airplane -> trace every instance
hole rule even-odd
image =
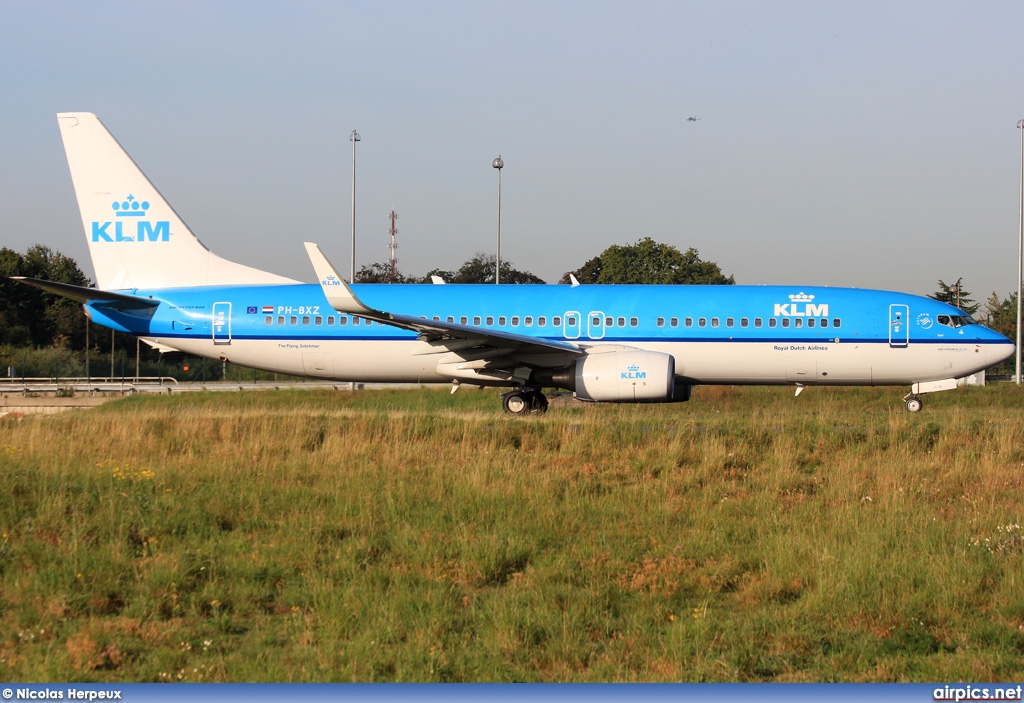
[[[96,289],[26,278],[17,280],[80,301],[92,322],[136,336],[161,351],[175,350],[273,372],[340,381],[451,384],[453,393],[463,384],[511,388],[501,395],[504,409],[515,416],[546,411],[548,404],[543,388],[565,389],[582,401],[632,403],[688,401],[693,387],[706,384],[790,385],[798,395],[806,386],[912,386],[904,401],[909,412],[921,410],[920,395],[955,388],[956,380],[996,364],[1015,353],[1011,340],[977,323],[966,312],[933,299],[898,292],[813,286],[673,285],[515,285],[353,284],[344,280],[316,243],[305,243],[318,283],[304,283],[221,258],[201,243],[95,115],[81,112],[57,115],[97,282]]]
[[[699,118],[695,116],[689,116],[686,121],[689,122],[695,122],[699,120]]]

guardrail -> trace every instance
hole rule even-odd
[[[44,377],[0,378],[0,394],[41,395],[74,395],[103,393],[124,395],[139,392],[144,388],[169,390],[178,385],[177,379],[170,377],[141,377]]]

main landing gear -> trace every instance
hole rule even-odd
[[[502,398],[504,410],[512,415],[541,414],[547,411],[548,401],[546,397],[539,389],[523,389],[510,391],[502,394]]]
[[[922,408],[922,400],[912,393],[904,397],[904,399],[907,411],[914,413],[919,412]]]

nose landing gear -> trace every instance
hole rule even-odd
[[[922,400],[912,393],[904,397],[904,399],[907,411],[913,413],[919,412],[922,408]]]

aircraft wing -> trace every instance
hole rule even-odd
[[[305,246],[328,302],[338,312],[362,317],[419,333],[421,340],[430,343],[432,348],[421,353],[435,353],[457,351],[477,348],[477,355],[485,350],[489,357],[512,353],[518,356],[528,355],[532,356],[553,354],[579,356],[585,353],[578,345],[569,342],[552,340],[495,330],[391,313],[371,308],[358,299],[347,284],[315,243],[306,242]]]
[[[10,277],[14,280],[82,303],[91,303],[104,306],[114,307],[121,310],[143,310],[158,307],[161,302],[152,299],[67,284],[25,277]]]

